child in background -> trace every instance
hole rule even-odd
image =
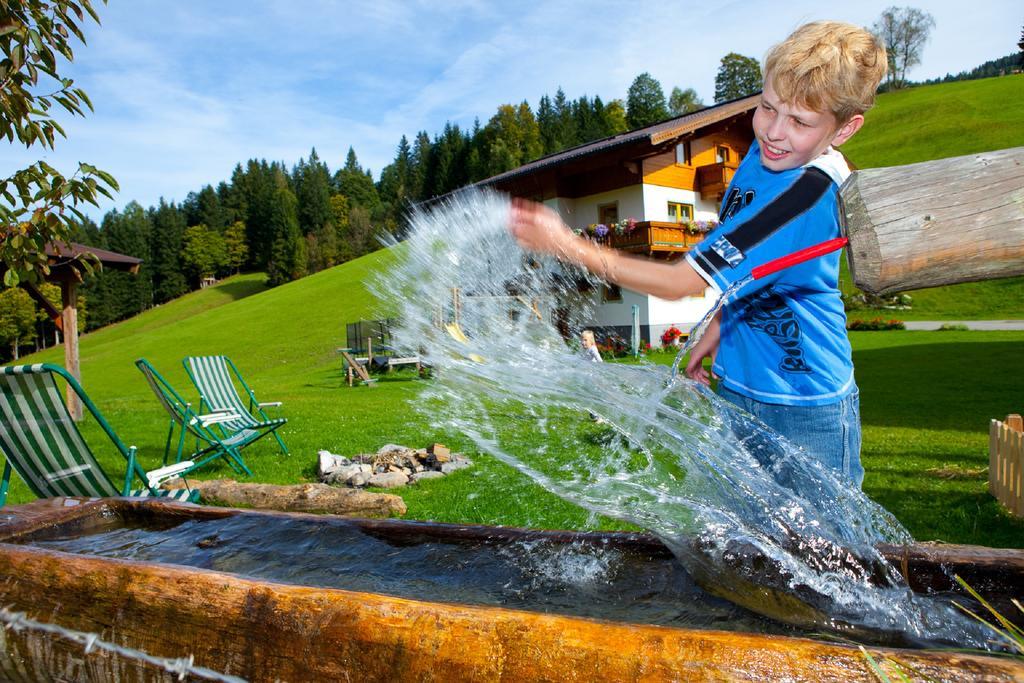
[[[603,359],[597,347],[593,331],[588,329],[583,331],[581,334],[581,338],[584,355],[590,360],[594,362],[603,362]]]
[[[720,225],[682,260],[674,263],[652,261],[602,246],[574,235],[553,210],[539,204],[516,199],[510,218],[510,230],[521,245],[585,267],[603,279],[629,289],[671,300],[700,294],[709,286],[720,292],[751,273],[752,267],[840,235],[838,188],[851,171],[836,149],[860,129],[887,66],[885,49],[874,35],[857,26],[836,22],[816,22],[802,26],[768,53],[764,63],[764,87],[753,118],[754,140],[721,202]],[[747,284],[730,299],[691,354],[686,373],[697,382],[709,383],[702,361],[711,358],[720,393],[856,484],[861,485],[859,398],[838,284],[839,253],[833,253]]]

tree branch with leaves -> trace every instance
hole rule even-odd
[[[52,150],[58,137],[66,138],[66,133],[52,114],[61,110],[73,116],[83,116],[94,107],[83,89],[75,87],[74,80],[59,75],[58,60],[74,61],[73,42],[86,43],[82,26],[88,20],[100,22],[91,0],[0,0],[0,48],[3,58],[0,62],[0,138],[30,148],[36,144]],[[24,169],[15,171],[0,180],[0,266],[4,271],[3,283],[13,287],[22,282],[40,283],[49,273],[46,245],[68,243],[76,220],[85,219],[79,208],[86,204],[97,206],[101,195],[110,198],[119,185],[111,175],[86,163],[80,163],[76,171],[68,177],[42,160]],[[93,265],[83,259],[82,264],[88,270]]]

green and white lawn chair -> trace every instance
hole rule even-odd
[[[237,421],[237,414],[223,410],[212,410],[206,414],[196,413],[191,406],[156,370],[146,359],[138,359],[135,364],[145,377],[149,385],[170,418],[170,426],[165,446],[164,461],[166,465],[170,452],[171,442],[175,429],[180,430],[175,461],[182,461],[187,436],[194,437],[196,444],[195,452],[189,458],[200,467],[218,458],[223,458],[237,472],[252,475],[240,453],[241,448],[263,436],[256,430],[247,429],[233,430],[229,429],[215,430],[210,427]]]
[[[158,488],[161,481],[187,473],[195,468],[195,463],[187,460],[149,472],[144,471],[137,462],[135,446],[126,447],[88,397],[76,379],[61,367],[47,364],[0,367],[0,447],[6,460],[0,491],[0,505],[5,504],[12,470],[16,471],[36,495],[43,498],[62,496],[79,497],[153,496],[196,502],[199,493],[188,489],[166,490]],[[115,449],[125,458],[127,465],[123,486],[118,488],[100,466],[67,409],[56,380],[60,376],[73,390],[109,438]],[[143,485],[139,488],[131,488],[136,477]]]
[[[223,355],[188,357],[183,360],[183,365],[200,394],[200,411],[220,411],[233,414],[237,418],[220,422],[217,426],[227,433],[243,430],[254,430],[260,433],[260,437],[273,433],[283,453],[287,455],[288,451],[282,439],[277,433],[277,429],[288,422],[285,418],[271,418],[264,412],[264,407],[281,407],[281,402],[259,402],[230,359]],[[243,402],[232,378],[242,387],[248,400]]]

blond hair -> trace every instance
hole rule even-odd
[[[592,330],[587,329],[582,331],[581,336],[582,340],[587,343],[591,345],[596,345],[594,333]]]
[[[795,30],[786,40],[770,49],[765,59],[763,73],[780,99],[814,111],[832,113],[841,125],[855,115],[865,113],[874,103],[875,91],[888,69],[886,51],[880,40],[865,29],[851,24],[831,21],[807,23]]]

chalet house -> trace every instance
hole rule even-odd
[[[539,201],[557,210],[567,225],[610,246],[655,258],[678,259],[703,238],[703,233],[717,221],[720,201],[738,164],[753,140],[751,122],[758,95],[711,107],[633,131],[550,155],[477,183],[517,196]],[[641,337],[657,347],[662,333],[674,325],[686,334],[711,306],[715,298],[709,289],[704,295],[669,301],[609,286],[594,294],[600,298],[592,325],[601,332],[629,338],[633,317],[633,306],[638,306]]]

